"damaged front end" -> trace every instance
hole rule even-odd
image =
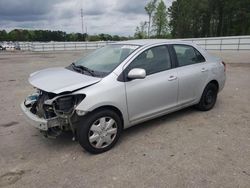
[[[77,114],[75,113],[75,109],[78,104],[86,97],[82,94],[74,94],[70,93],[58,94],[51,93],[40,90],[36,90],[38,91],[27,97],[21,105],[22,110],[28,118],[28,119],[32,121],[32,125],[39,129],[47,137],[56,137],[60,135],[64,131],[72,131],[75,139],[76,128],[75,123],[77,122],[78,118]]]

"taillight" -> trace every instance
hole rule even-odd
[[[226,64],[223,60],[222,63],[224,67],[224,72],[226,72]]]

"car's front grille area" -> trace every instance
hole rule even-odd
[[[39,90],[39,94],[36,106],[35,109],[36,107],[36,115],[38,116],[46,119],[51,118],[56,116],[53,110],[52,106],[46,105],[44,103],[46,100],[54,98],[56,95],[52,93],[50,93],[43,91]]]

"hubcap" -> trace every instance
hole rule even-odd
[[[115,120],[113,118],[109,117],[102,117],[97,120],[91,125],[88,136],[89,141],[92,146],[98,149],[107,147],[108,146],[113,142],[117,134],[117,124]]]

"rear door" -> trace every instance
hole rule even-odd
[[[177,62],[177,76],[179,80],[178,105],[183,105],[191,103],[198,100],[206,83],[208,76],[208,64],[207,64],[205,59],[199,51],[192,46],[188,45],[180,44],[175,44],[177,45],[172,45],[173,50],[175,53],[176,58]]]

